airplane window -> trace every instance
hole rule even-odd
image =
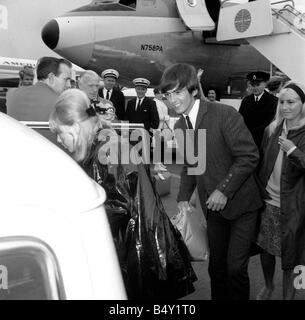
[[[247,93],[246,92],[246,88],[245,77],[233,76],[231,78],[230,76],[229,82],[230,92],[228,92],[230,96],[236,98],[240,98],[244,97]]]
[[[56,300],[65,298],[59,270],[55,256],[49,247],[38,239],[19,237],[21,238],[4,238],[0,239],[0,268],[0,292],[0,300]],[[6,276],[3,272],[4,268],[6,269]]]
[[[87,5],[83,6],[77,9],[71,11],[71,12],[100,11],[134,11],[136,7],[136,0],[119,0],[121,1],[115,0],[96,0]]]
[[[120,4],[128,6],[132,8],[136,8],[136,5],[137,1],[135,0],[120,0],[119,2]]]

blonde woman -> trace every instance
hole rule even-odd
[[[70,89],[65,91],[60,95],[50,116],[49,123],[51,131],[57,134],[57,141],[63,145],[68,150],[89,176],[98,182],[107,176],[109,171],[115,172],[115,165],[119,163],[117,146],[119,141],[116,132],[110,128],[110,123],[102,119],[90,105],[89,99],[85,93],[78,89]],[[118,236],[119,231],[127,225],[128,219],[128,214],[114,216],[111,214],[108,216],[115,241]],[[100,184],[102,184],[108,196],[108,190],[107,179]],[[116,190],[112,190],[114,197]],[[107,141],[108,147],[104,148]],[[112,199],[108,197],[107,201]]]
[[[293,299],[295,294],[294,283],[294,268],[298,265],[305,265],[305,133],[305,87],[291,80],[280,92],[275,120],[266,128],[262,145],[262,162],[260,167],[259,176],[266,191],[265,208],[262,212],[260,230],[258,237],[258,243],[262,248],[261,260],[265,281],[265,286],[257,297],[258,301],[270,299],[274,288],[273,280],[275,267],[275,256],[281,257],[283,273],[283,299]]]
[[[119,157],[116,163],[103,150],[106,136],[116,146],[129,143],[117,138],[116,134],[100,116],[96,114],[97,110],[90,106],[90,101],[85,93],[77,89],[69,89],[60,95],[51,114],[49,122],[51,130],[57,134],[58,141],[72,153],[75,159],[91,177],[104,187],[107,197],[105,204],[107,214],[117,250],[129,298],[144,299],[155,299],[155,297],[178,298],[190,293],[194,290],[193,283],[197,278],[189,261],[189,257],[180,236],[171,224],[157,196],[150,178],[143,165],[133,166],[134,170],[125,174],[127,167],[119,164]],[[132,217],[128,231],[128,237],[124,237],[129,218]],[[132,165],[128,165],[128,169],[132,170]],[[138,170],[138,176],[134,171]]]

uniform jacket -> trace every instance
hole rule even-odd
[[[152,128],[157,129],[159,125],[159,118],[157,109],[155,101],[147,97],[145,97],[142,102],[139,108],[135,111],[136,103],[137,99],[135,98],[128,101],[127,106],[125,117],[125,120],[127,120],[131,123],[143,123],[146,130],[148,131]]]
[[[114,88],[111,95],[110,100],[113,104],[116,109],[116,113],[118,120],[124,120],[125,114],[125,98],[123,93],[118,89]],[[103,96],[103,89],[100,89],[99,92],[99,96],[103,98],[107,98]]]
[[[239,111],[242,115],[244,119],[246,125],[250,131],[257,146],[260,147],[262,141],[265,128],[267,127],[274,118],[277,106],[278,98],[266,91],[265,91],[258,102],[256,102],[253,94],[246,97],[242,100],[241,105]]]
[[[288,132],[287,139],[292,140],[297,147],[288,157],[284,152],[282,167],[280,189],[281,222],[282,236],[282,265],[283,269],[292,269],[297,265],[305,265],[305,126]],[[283,123],[281,124],[270,137],[266,128],[262,145],[262,151],[263,157],[259,171],[259,177],[264,187],[266,187],[274,166],[279,150],[278,139],[282,132]]]
[[[197,139],[198,129],[206,129],[206,170],[202,175],[187,175],[187,168],[191,166],[186,163],[181,174],[181,183],[177,201],[189,201],[196,186],[197,186],[202,208],[206,215],[206,202],[211,193],[216,189],[222,192],[228,199],[226,206],[219,214],[228,219],[234,219],[247,212],[254,211],[260,208],[262,204],[258,188],[253,177],[253,173],[256,168],[259,161],[259,155],[258,150],[249,131],[245,125],[241,115],[232,107],[218,103],[214,103],[201,101],[197,117],[195,131],[195,147],[197,144]],[[181,116],[174,128],[186,129],[185,119]],[[203,149],[205,146],[197,146]]]
[[[59,95],[54,91],[46,84],[39,81],[34,85],[25,87],[20,87],[7,93],[7,113],[11,116],[18,120],[23,121],[49,121],[49,116],[52,110]]]

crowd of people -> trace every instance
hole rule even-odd
[[[130,168],[122,168],[120,163],[112,164],[106,152],[101,158],[99,151],[105,143],[104,135],[114,137],[111,143],[118,144],[128,143],[112,127],[112,120],[142,124],[152,138],[152,131],[166,129],[169,118],[164,98],[180,117],[175,127],[186,133],[193,130],[195,155],[199,154],[198,149],[204,147],[196,145],[203,128],[206,132],[205,171],[197,175],[189,174],[189,169],[195,166],[189,161],[185,150],[179,150],[185,154],[177,202],[178,210],[190,213],[190,200],[196,188],[207,223],[207,229],[210,252],[208,269],[211,281],[211,298],[217,300],[247,300],[250,296],[250,283],[248,273],[248,265],[253,245],[259,246],[265,285],[257,296],[258,301],[271,299],[274,288],[275,257],[281,257],[283,276],[283,299],[293,299],[295,294],[294,281],[294,268],[305,263],[305,86],[292,80],[284,84],[283,78],[273,77],[263,71],[250,72],[246,78],[249,93],[242,101],[239,111],[219,102],[219,93],[216,87],[209,87],[205,98],[200,82],[202,72],[197,73],[194,67],[188,64],[175,64],[165,70],[158,87],[154,90],[155,100],[145,97],[150,81],[145,78],[135,78],[133,82],[137,96],[125,104],[125,98],[118,85],[119,71],[112,69],[104,70],[100,76],[92,70],[85,70],[78,80],[77,89],[70,89],[71,63],[63,59],[44,57],[39,60],[36,69],[38,82],[31,86],[29,79],[33,72],[25,69],[20,77],[20,87],[7,95],[7,110],[19,120],[49,121],[51,130],[56,133],[58,141],[72,154],[74,158],[88,174],[105,188],[109,201],[106,207],[114,239],[117,246],[122,270],[126,256],[126,248],[122,251],[120,245],[128,230],[135,194],[120,183],[123,173],[126,181]],[[180,270],[172,268],[171,277],[180,272],[188,282],[185,286],[184,294],[190,292],[195,276],[180,238],[176,236],[174,227],[165,227],[165,231],[171,239],[171,245],[177,249],[180,261]],[[159,216],[166,221],[166,215],[160,204],[152,183],[151,186]],[[142,172],[144,181],[150,175],[149,170],[141,168],[137,171]],[[29,106],[35,110],[31,119],[27,119],[26,111]],[[158,171],[167,170],[163,163],[157,163],[155,167]],[[120,196],[118,190],[125,190],[120,205],[116,202]],[[130,297],[139,297],[139,292],[130,291]],[[149,294],[160,294],[162,286]],[[128,270],[125,282],[132,281]],[[125,214],[118,214],[118,209],[122,209]],[[161,255],[154,255],[157,261]],[[142,248],[147,256],[152,254],[147,252]]]
[[[213,103],[198,99],[200,88],[195,70],[191,65],[179,64],[168,68],[164,73],[161,82],[161,89],[173,104],[177,113],[182,114],[177,126],[184,129],[195,129],[195,135],[201,127],[207,131],[206,150],[206,172],[200,176],[187,175],[187,169],[191,164],[185,165],[181,175],[181,182],[177,205],[187,210],[192,193],[197,185],[202,208],[207,218],[207,227],[210,250],[209,269],[212,299],[228,300],[249,300],[249,280],[247,268],[253,243],[257,243],[262,248],[261,259],[265,281],[265,285],[256,298],[262,300],[270,299],[274,286],[273,279],[276,255],[282,257],[283,281],[283,299],[293,299],[295,294],[293,271],[296,266],[304,264],[305,256],[304,181],[305,155],[304,137],[305,105],[304,85],[291,81],[282,87],[277,98],[264,90],[270,77],[266,72],[250,72],[247,77],[252,93],[243,99],[239,112],[228,106],[218,103]]]

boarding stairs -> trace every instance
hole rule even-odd
[[[188,29],[193,31],[216,32],[216,38],[217,42],[236,41],[246,41],[256,49],[290,78],[305,84],[305,14],[296,9],[293,0],[287,0],[270,3],[270,0],[257,0],[242,4],[234,3],[234,0],[222,0],[219,8],[215,7],[216,0],[176,0],[177,7],[181,18]],[[218,21],[214,21],[211,17],[210,13],[219,9],[219,16]]]
[[[294,6],[293,1],[280,1],[270,4],[269,0],[258,0],[249,3],[227,7],[222,7],[220,10],[217,32],[217,41],[223,41],[237,39],[246,39],[248,43],[256,49],[290,78],[305,84],[305,14],[297,10]]]

